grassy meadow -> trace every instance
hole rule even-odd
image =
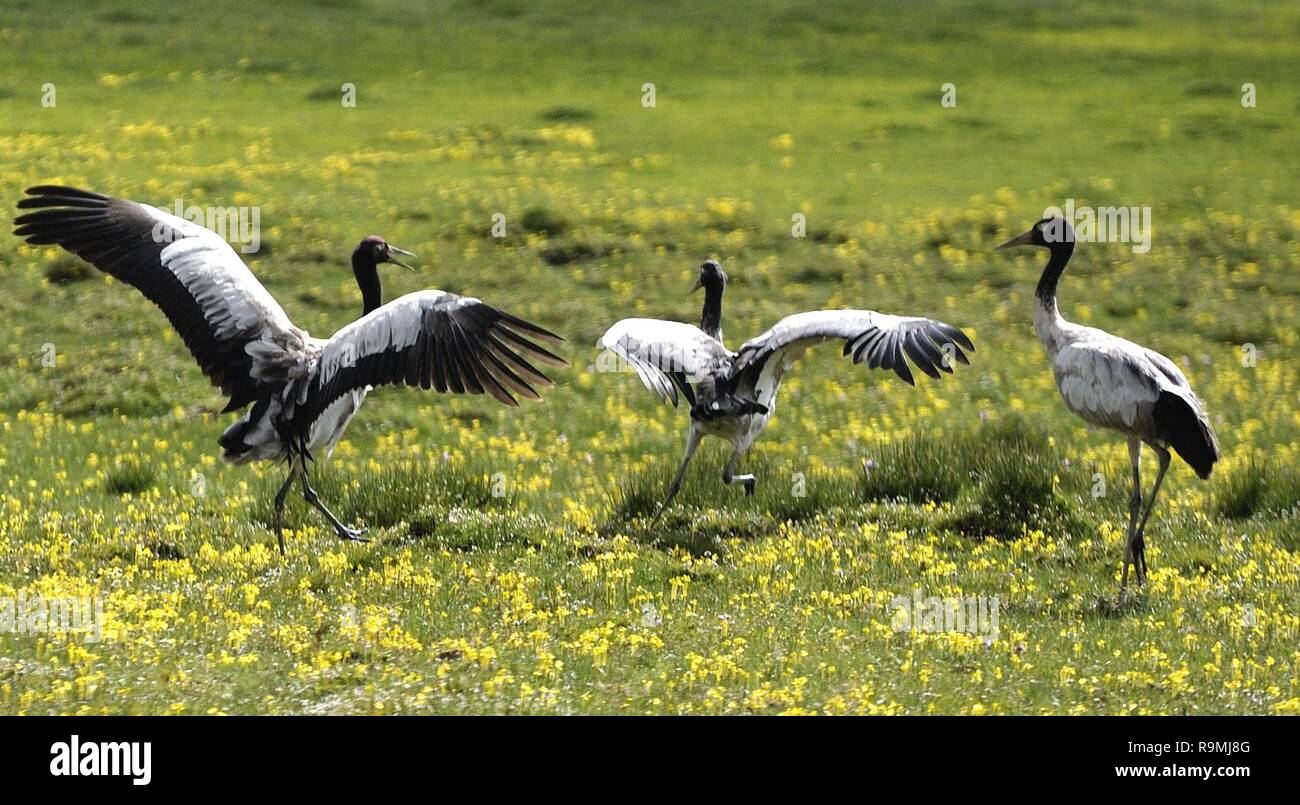
[[[99,597],[104,636],[0,631],[0,713],[485,713],[1300,714],[1300,209],[1297,205],[1300,7],[1251,2],[905,3],[686,2],[615,4],[338,0],[260,5],[0,0],[0,598]],[[138,294],[57,249],[28,247],[8,234],[24,186],[66,182],[148,203],[258,207],[263,247],[246,262],[298,325],[324,337],[361,313],[348,258],[357,241],[373,232],[420,255],[418,272],[386,271],[386,298],[429,287],[471,294],[567,336],[570,361],[540,406],[387,388],[374,392],[319,478],[319,491],[344,519],[370,526],[372,543],[343,543],[294,493],[285,559],[266,526],[283,467],[225,467],[215,440],[231,418],[162,315]],[[732,349],[790,312],[844,306],[935,317],[965,328],[977,345],[970,367],[914,387],[841,358],[837,344],[814,350],[787,376],[773,423],[739,468],[759,475],[753,499],[718,481],[728,446],[706,439],[680,499],[656,527],[648,520],[680,461],[687,413],[664,406],[630,374],[597,371],[597,337],[627,315],[698,321],[700,297],[687,295],[701,260],[712,255],[731,275],[723,322]],[[1060,288],[1063,313],[1159,349],[1181,365],[1211,412],[1225,456],[1208,483],[1176,459],[1147,532],[1151,580],[1139,594],[1117,597],[1130,472],[1122,438],[1088,429],[1062,406],[1030,319],[1042,253],[992,250],[1064,201],[1152,208],[1152,250],[1083,242]],[[911,596],[998,597],[997,632],[897,630],[891,600]],[[1242,84],[1256,85],[1257,106],[1242,107]],[[340,102],[343,83],[355,85],[356,107]]]

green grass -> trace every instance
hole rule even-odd
[[[914,503],[938,503],[954,501],[961,490],[966,469],[964,462],[970,452],[959,449],[949,442],[915,435],[897,442],[882,444],[876,455],[867,459],[863,465],[864,496],[870,500],[898,500]]]
[[[1214,502],[1215,511],[1223,517],[1241,520],[1260,514],[1294,516],[1300,506],[1300,474],[1294,466],[1282,466],[1273,461],[1261,459],[1252,455],[1246,464],[1241,466],[1223,480]]]
[[[128,460],[120,463],[109,471],[105,483],[105,488],[107,492],[118,495],[131,494],[138,494],[152,487],[155,481],[155,474],[151,466],[135,460]]]
[[[488,399],[379,388],[312,482],[342,519],[371,528],[369,544],[342,544],[293,490],[283,560],[267,527],[283,468],[222,466],[214,440],[231,419],[162,316],[140,297],[56,250],[0,245],[0,595],[103,596],[108,640],[0,632],[0,713],[747,713],[1293,713],[1300,710],[1297,541],[1300,270],[1295,78],[1297,9],[1260,3],[1089,2],[1064,10],[1030,2],[609,4],[355,0],[245,8],[219,1],[178,9],[152,0],[118,11],[53,0],[9,3],[0,35],[0,223],[7,232],[24,186],[63,181],[152,203],[260,207],[263,249],[246,262],[297,324],[324,338],[361,311],[347,256],[372,232],[420,255],[418,272],[385,272],[386,297],[432,287],[470,294],[567,336],[572,369],[556,370],[545,404],[506,409]],[[973,335],[972,366],[914,388],[841,358],[834,344],[814,350],[788,373],[771,427],[737,468],[759,478],[753,498],[719,481],[728,448],[706,439],[679,498],[657,525],[649,522],[681,458],[686,412],[661,405],[631,374],[602,372],[593,345],[610,322],[632,315],[695,321],[700,299],[686,296],[703,258],[721,258],[730,277],[724,325],[732,349],[796,310],[848,306],[945,319]],[[1119,244],[1082,244],[1060,288],[1063,313],[1153,347],[1182,365],[1211,412],[1225,458],[1207,484],[1176,460],[1146,534],[1153,580],[1140,594],[1116,596],[1131,474],[1122,438],[1086,428],[1063,408],[1030,320],[1041,255],[992,251],[1067,197],[1082,205],[1150,205],[1156,232],[1148,255]],[[1003,615],[997,636],[894,632],[888,602],[917,590],[928,596],[999,595]],[[1240,106],[1244,82],[1258,86],[1258,107]],[[958,86],[955,109],[939,103],[946,82]],[[356,85],[356,108],[340,104],[342,84]],[[807,238],[791,237],[794,214],[805,215]],[[57,106],[41,106],[44,84],[56,85]]]

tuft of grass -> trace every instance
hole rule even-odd
[[[1265,496],[1267,467],[1259,464],[1253,455],[1248,464],[1228,474],[1218,486],[1214,498],[1213,505],[1216,512],[1222,516],[1233,519],[1248,519],[1261,509]]]
[[[998,418],[981,424],[977,430],[969,437],[968,452],[981,453],[988,451],[1006,450],[1046,457],[1051,454],[1050,436],[1046,429],[1017,415]]]
[[[608,244],[593,244],[586,241],[573,240],[561,242],[551,242],[538,253],[547,264],[555,266],[566,265],[607,256],[613,253],[613,247]]]
[[[594,118],[594,114],[590,109],[572,106],[560,105],[543,110],[539,114],[540,119],[551,122],[569,122],[586,121]]]
[[[1279,516],[1295,516],[1300,513],[1300,471],[1293,466],[1289,465],[1284,467],[1275,467],[1270,474],[1265,497],[1265,510]]]
[[[305,99],[312,101],[339,101],[342,97],[342,93],[341,84],[324,84],[310,90],[304,95]]]
[[[46,265],[43,271],[44,277],[53,284],[62,285],[77,283],[91,279],[95,275],[95,270],[85,262],[71,255],[61,254],[57,259]]]
[[[156,479],[156,475],[152,466],[137,459],[125,459],[118,462],[107,474],[105,481],[105,490],[113,495],[138,494],[152,487]]]
[[[528,232],[554,237],[561,235],[569,229],[569,222],[561,215],[545,207],[532,207],[524,211],[520,219],[521,226]]]
[[[388,466],[378,472],[357,478],[331,472],[323,473],[319,487],[337,494],[343,509],[355,518],[380,527],[389,527],[406,520],[428,504],[440,504],[450,507],[460,506],[475,509],[492,509],[507,505],[513,500],[507,483],[495,490],[490,473],[471,467],[447,465],[433,465],[407,461]]]
[[[1214,497],[1213,506],[1216,513],[1226,518],[1240,520],[1260,515],[1286,516],[1296,514],[1300,507],[1300,472],[1289,466],[1282,467],[1270,462],[1265,462],[1252,455],[1249,461],[1226,475],[1219,484]]]
[[[953,527],[967,535],[1018,538],[1027,526],[1037,528],[1069,516],[1069,509],[1056,493],[1054,478],[1055,461],[1026,449],[1004,449],[986,452],[981,459],[970,458],[975,461],[972,476],[975,482],[969,507],[952,521]]]
[[[896,443],[884,445],[877,450],[876,455],[864,461],[863,494],[868,501],[904,501],[912,503],[939,503],[956,500],[962,486],[961,452],[952,442],[938,440],[919,434]]]
[[[726,552],[727,541],[738,540],[752,542],[775,530],[775,522],[754,509],[741,509],[726,507],[714,509],[689,509],[673,506],[654,527],[645,524],[639,529],[633,529],[630,533],[637,541],[665,550],[682,549],[696,556],[720,555]]]
[[[835,509],[852,506],[861,502],[857,481],[850,475],[823,471],[813,471],[793,480],[787,492],[768,502],[767,508],[775,519],[781,522],[799,522],[811,519],[822,513]]]
[[[1042,528],[1051,523],[1062,523],[1069,527],[1078,526],[1077,518],[1057,490],[1057,472],[1061,462],[1051,447],[1048,431],[1015,415],[985,423],[964,441],[964,466],[968,466],[972,483],[964,511],[951,521],[951,526],[966,535],[1017,539],[1027,528]]]
[[[462,553],[495,549],[510,544],[536,547],[542,544],[546,534],[547,522],[539,515],[518,515],[512,512],[486,511],[459,506],[431,505],[420,509],[409,519],[407,537],[412,540]]]
[[[910,503],[958,503],[960,511],[947,521],[948,526],[971,536],[1019,537],[1026,526],[1040,527],[1050,521],[1074,523],[1073,513],[1055,488],[1059,460],[1051,449],[1047,432],[1019,417],[1009,417],[982,424],[972,434],[949,440],[918,434],[878,449],[877,456],[864,462],[863,495],[868,501],[900,501]]]
[[[388,528],[408,522],[417,536],[431,533],[436,521],[431,519],[433,511],[445,512],[457,507],[476,510],[510,508],[516,499],[507,479],[497,484],[488,471],[468,466],[444,464],[431,464],[407,460],[387,465],[380,470],[354,475],[328,464],[313,468],[311,483],[328,507],[346,522],[361,523],[373,528]],[[266,524],[273,522],[273,496],[282,479],[274,478],[269,481],[257,504],[254,516]],[[301,489],[296,483],[289,500],[301,499]],[[297,517],[314,517],[305,511]]]
[[[662,518],[652,525],[649,520],[658,510],[677,468],[664,461],[624,479],[609,495],[607,519],[599,530],[605,538],[620,533],[632,533],[639,541],[663,548],[681,547],[694,553],[720,552],[725,541],[733,539],[753,540],[774,533],[782,522],[804,522],[826,513],[859,505],[860,493],[857,480],[847,473],[790,471],[758,452],[747,455],[740,472],[753,472],[759,480],[755,495],[746,496],[740,483],[727,488],[720,482],[720,456],[698,459],[692,465],[682,489]]]
[[[1211,97],[1234,98],[1238,96],[1238,90],[1231,82],[1208,79],[1201,79],[1188,84],[1184,88],[1184,93],[1189,96],[1200,97]]]
[[[667,486],[658,473],[650,472],[641,472],[624,479],[616,486],[610,498],[611,521],[616,522],[626,522],[636,518],[653,516],[666,494]]]

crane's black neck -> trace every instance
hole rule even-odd
[[[705,285],[705,294],[700,327],[708,335],[720,341],[722,340],[722,329],[721,325],[722,311],[722,298],[725,285],[721,282],[710,282]]]
[[[1056,305],[1057,284],[1073,253],[1075,245],[1072,239],[1059,242],[1049,244],[1050,256],[1041,276],[1036,289],[1036,297],[1041,305],[1048,309],[1054,309]]]
[[[363,304],[363,315],[368,314],[382,305],[382,290],[376,262],[372,254],[359,247],[352,255],[352,264],[355,277],[362,294]]]

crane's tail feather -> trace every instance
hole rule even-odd
[[[706,402],[702,401],[692,406],[690,414],[693,419],[703,421],[708,421],[721,417],[734,417],[757,414],[762,415],[767,414],[769,409],[758,402],[752,401],[733,394],[728,394],[713,399]]]
[[[235,464],[276,457],[282,452],[282,441],[276,431],[273,416],[278,410],[279,404],[268,396],[259,400],[247,413],[229,426],[218,439],[218,445],[223,448],[223,460]]]
[[[1220,455],[1217,438],[1204,412],[1180,395],[1163,390],[1154,407],[1153,416],[1159,430],[1159,434],[1196,473],[1202,479],[1208,479]]]

